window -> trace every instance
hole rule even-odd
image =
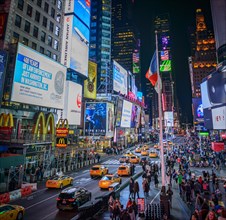
[[[23,42],[22,43],[27,46],[28,45],[28,41],[29,41],[27,38],[23,37]]]
[[[15,22],[15,26],[19,27],[20,29],[21,25],[21,17],[20,16],[16,14]]]
[[[32,17],[32,9],[33,9],[28,3],[27,8],[27,15],[31,17]]]
[[[44,10],[47,14],[49,10],[49,5],[46,1],[45,3],[44,6]]]
[[[61,21],[61,15],[59,14],[57,14],[56,20],[59,24]]]
[[[11,44],[18,43],[19,39],[19,34],[15,32],[13,32],[13,37],[11,42],[13,43]]]
[[[24,0],[18,0],[18,6],[17,4],[18,9],[23,10],[24,2]]]
[[[45,42],[46,34],[43,30],[41,33],[41,41],[44,42]]]
[[[37,48],[37,44],[33,42],[32,43],[32,49],[36,50]]]
[[[46,52],[46,55],[49,57],[51,57],[51,53],[48,49]]]
[[[35,21],[39,22],[40,20],[40,14],[37,10],[35,16]]]
[[[49,29],[52,33],[54,28],[54,23],[50,21]]]
[[[42,0],[37,0],[37,4],[40,8],[42,5]]]
[[[58,36],[59,36],[60,29],[57,25],[55,28],[55,35]]]
[[[57,61],[57,55],[55,54],[54,53],[52,58]]]
[[[38,38],[38,31],[39,31],[38,27],[34,26],[33,32],[33,36],[37,38]]]
[[[28,32],[29,34],[30,30],[30,22],[26,21],[25,22],[24,31]]]
[[[40,53],[44,54],[44,48],[40,46]]]
[[[42,25],[45,27],[47,27],[47,19],[44,15],[43,17],[43,21]]]
[[[56,50],[58,50],[59,42],[56,40],[54,40],[54,43],[53,48]]]
[[[58,0],[57,3],[57,7],[60,11],[62,7],[62,3],[61,0]]]
[[[51,8],[51,17],[54,18],[55,16],[55,9],[53,8]]]
[[[52,37],[50,36],[48,36],[48,45],[51,46],[52,46]]]

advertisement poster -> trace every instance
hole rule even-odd
[[[7,53],[4,51],[0,51],[0,105],[1,107],[2,96],[4,87],[5,73],[6,69]]]
[[[106,133],[106,111],[107,103],[103,103],[87,102],[85,106],[86,107],[85,110],[85,135],[89,136],[100,135],[104,136]]]
[[[145,211],[145,199],[143,198],[138,198],[137,201],[138,209],[138,213],[144,213]]]
[[[131,122],[131,128],[137,128],[139,127],[140,113],[140,107],[137,107],[139,106],[133,104],[132,107]]]
[[[97,64],[93,62],[89,61],[88,70],[88,76],[87,80],[84,81],[84,97],[92,99],[96,99],[96,89],[97,83],[96,85],[97,81]]]
[[[223,107],[213,108],[212,111],[212,117],[213,125],[213,129],[218,129],[225,130],[226,128],[226,106],[221,106]]]
[[[117,107],[116,118],[116,127],[120,127],[121,125],[122,110],[123,106],[123,100],[122,99],[118,99]]]
[[[132,103],[125,100],[123,102],[122,116],[121,119],[121,127],[128,128],[130,128],[131,124],[131,120],[132,108]]]
[[[113,87],[114,91],[119,92],[122,94],[128,95],[127,94],[127,71],[119,64],[115,61],[113,61]]]
[[[114,133],[114,105],[111,103],[107,103],[107,120],[106,127],[107,125],[106,136],[109,137],[113,137]]]
[[[194,119],[193,117],[194,123],[195,121],[198,122],[203,122],[204,120],[204,115],[202,102],[201,98],[192,98],[193,111],[193,115]]]
[[[65,5],[65,13],[73,13],[77,15],[85,24],[88,27],[90,27],[90,12],[91,0],[66,0]]]
[[[18,48],[15,67],[11,100],[16,102],[47,107],[51,108],[62,109],[64,108],[64,95],[65,91],[66,71],[66,67],[60,64],[30,48],[24,45],[19,43]]]
[[[69,119],[68,120],[69,125],[80,125],[81,123],[81,118],[82,100],[82,86],[74,82],[70,81],[66,81],[65,101],[64,105],[63,116],[64,114],[63,118]]]

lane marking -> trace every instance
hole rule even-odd
[[[159,191],[149,204],[152,204],[153,202],[160,193],[160,191]]]
[[[57,208],[56,210],[52,212],[48,215],[41,219],[42,220],[50,218],[49,217],[59,211],[58,210]]]

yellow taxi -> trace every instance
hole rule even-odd
[[[131,174],[131,167],[130,166],[126,164],[123,164],[119,166],[117,170],[118,177],[119,176],[130,176]]]
[[[95,165],[93,166],[92,166],[90,170],[90,174],[91,178],[96,177],[100,177],[101,175],[101,177],[107,174],[108,172],[108,168],[102,165]]]
[[[141,149],[142,148],[138,147],[135,149],[135,153],[141,153]]]
[[[145,145],[142,147],[144,150],[148,150],[149,148],[149,146],[148,145]]]
[[[131,156],[129,160],[130,163],[135,164],[139,163],[140,162],[140,158],[134,155],[135,156]]]
[[[110,185],[117,182],[117,183],[121,184],[122,180],[121,177],[120,177],[116,174],[108,174],[104,176],[104,178],[103,176],[99,182],[99,188],[102,189],[108,189]]]
[[[135,155],[131,152],[127,152],[127,153],[122,156],[130,157]]]
[[[148,151],[144,149],[142,149],[141,154],[143,156],[148,156]]]
[[[122,163],[128,163],[129,161],[129,157],[127,156],[121,156],[123,157],[119,158],[119,162]]]
[[[75,180],[71,177],[66,175],[61,175],[63,176],[55,176],[51,177],[48,181],[47,179],[46,186],[48,188],[61,188],[61,189],[66,186],[71,185],[73,185],[73,180]]]
[[[157,158],[158,156],[158,154],[156,152],[152,151],[149,153],[149,157],[152,158]]]
[[[25,212],[25,211],[24,207],[17,205],[4,204],[0,205],[0,219],[3,220],[22,220],[24,216]]]

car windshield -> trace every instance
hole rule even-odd
[[[125,167],[120,167],[117,169],[121,170],[125,170],[127,168]]]
[[[131,159],[136,159],[136,157],[131,157]]]
[[[113,179],[111,178],[113,177],[106,176],[102,177],[101,181],[102,180],[106,180],[105,181]]]
[[[74,194],[75,193],[60,193],[59,198],[64,199],[68,199],[73,198]]]
[[[57,176],[54,176],[49,179],[51,180],[59,180],[61,178]]]
[[[101,168],[97,167],[92,167],[92,170],[99,170]]]

